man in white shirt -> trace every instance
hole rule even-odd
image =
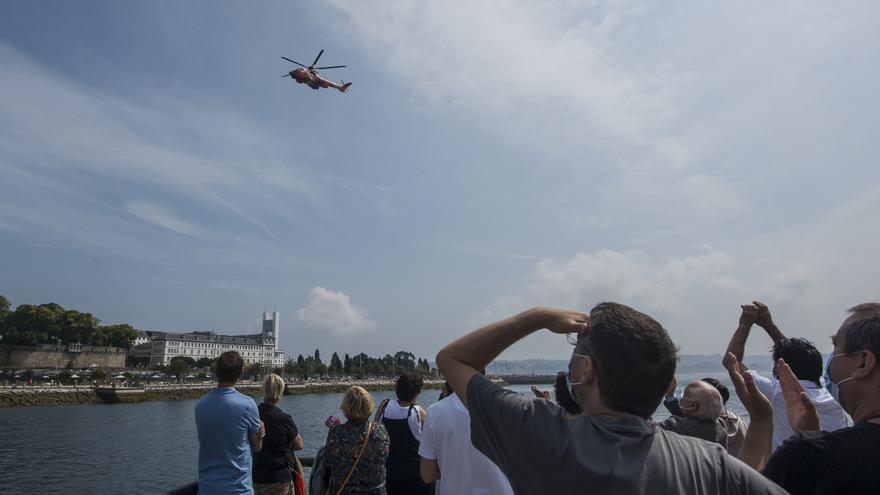
[[[456,394],[452,394],[429,407],[426,422],[422,431],[419,452],[421,459],[420,471],[423,481],[427,483],[437,480],[436,495],[468,494],[473,495],[512,495],[513,491],[506,477],[496,465],[472,445],[469,413]]]
[[[784,397],[776,373],[776,364],[781,357],[788,364],[816,407],[820,420],[821,430],[826,431],[834,431],[847,426],[847,417],[843,409],[820,383],[823,370],[822,356],[813,344],[804,339],[796,338],[786,338],[774,323],[768,307],[756,301],[752,304],[743,306],[739,324],[729,344],[727,352],[731,353],[742,363],[745,344],[752,326],[756,324],[765,330],[774,342],[773,351],[773,377],[765,377],[753,370],[747,370],[753,376],[758,389],[769,399],[773,407],[773,428],[772,447],[774,451],[787,439],[794,434],[788,419]]]

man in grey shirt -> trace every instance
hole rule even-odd
[[[699,380],[690,383],[685,387],[680,404],[681,415],[673,415],[663,421],[655,424],[662,429],[716,443],[727,448],[727,433],[726,429],[719,419],[723,410],[723,403],[719,390],[707,383]]]
[[[536,308],[482,328],[449,344],[437,355],[437,365],[470,412],[472,444],[502,469],[517,494],[633,493],[781,494],[786,492],[738,460],[729,456],[720,445],[662,430],[648,423],[674,375],[677,350],[662,326],[648,316],[620,304],[601,303],[588,314],[577,311]],[[576,345],[569,365],[572,395],[586,413],[573,418],[567,417],[561,408],[545,400],[532,400],[498,386],[476,373],[512,344],[543,327],[557,333],[577,333]]]

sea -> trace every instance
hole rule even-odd
[[[198,445],[194,416],[195,400],[182,401],[153,401],[136,404],[43,406],[0,409],[0,491],[4,494],[159,494],[197,480]],[[330,415],[342,416],[339,408],[343,394],[311,394],[284,397],[278,405],[293,417],[305,442],[304,455],[313,455],[324,443],[327,431],[323,421]],[[727,408],[748,418],[746,412],[737,399],[726,373],[717,364],[710,370],[678,374],[679,393],[689,381],[709,376],[717,378],[728,385],[732,396]],[[427,407],[438,400],[439,390],[425,390],[418,403]],[[532,397],[529,385],[515,385],[508,388]],[[393,396],[393,392],[374,392],[375,403]],[[655,421],[665,419],[669,415],[661,405],[654,416]],[[552,389],[551,385],[538,385],[543,389]]]

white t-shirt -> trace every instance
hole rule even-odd
[[[423,458],[438,461],[441,477],[436,486],[436,495],[457,495],[461,494],[480,495],[512,495],[513,491],[506,477],[496,465],[471,445],[470,420],[469,413],[455,393],[429,407],[418,454]]]
[[[773,410],[773,428],[772,447],[774,451],[787,439],[794,433],[789,422],[785,402],[780,383],[777,379],[764,377],[754,370],[747,371],[754,376],[757,388],[770,400]],[[799,380],[812,401],[815,405],[819,416],[821,430],[830,432],[847,426],[847,416],[840,404],[836,402],[824,387],[818,387],[814,382],[806,380]]]
[[[409,414],[408,423],[411,431],[416,441],[420,441],[422,426],[420,422],[420,413],[421,407],[418,405],[414,405],[410,415],[409,412],[409,406],[404,407],[400,406],[396,400],[390,400],[387,405],[382,416],[382,417],[394,420],[398,420],[407,418],[407,414]],[[381,417],[379,419],[381,422]]]

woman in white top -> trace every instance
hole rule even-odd
[[[386,465],[386,489],[388,495],[428,495],[430,486],[421,481],[420,470],[420,458],[418,452],[422,426],[426,418],[426,410],[416,405],[423,383],[421,376],[410,372],[406,372],[398,378],[396,385],[397,401],[384,401],[377,410],[375,421],[381,421],[388,432],[390,439],[390,450]]]

